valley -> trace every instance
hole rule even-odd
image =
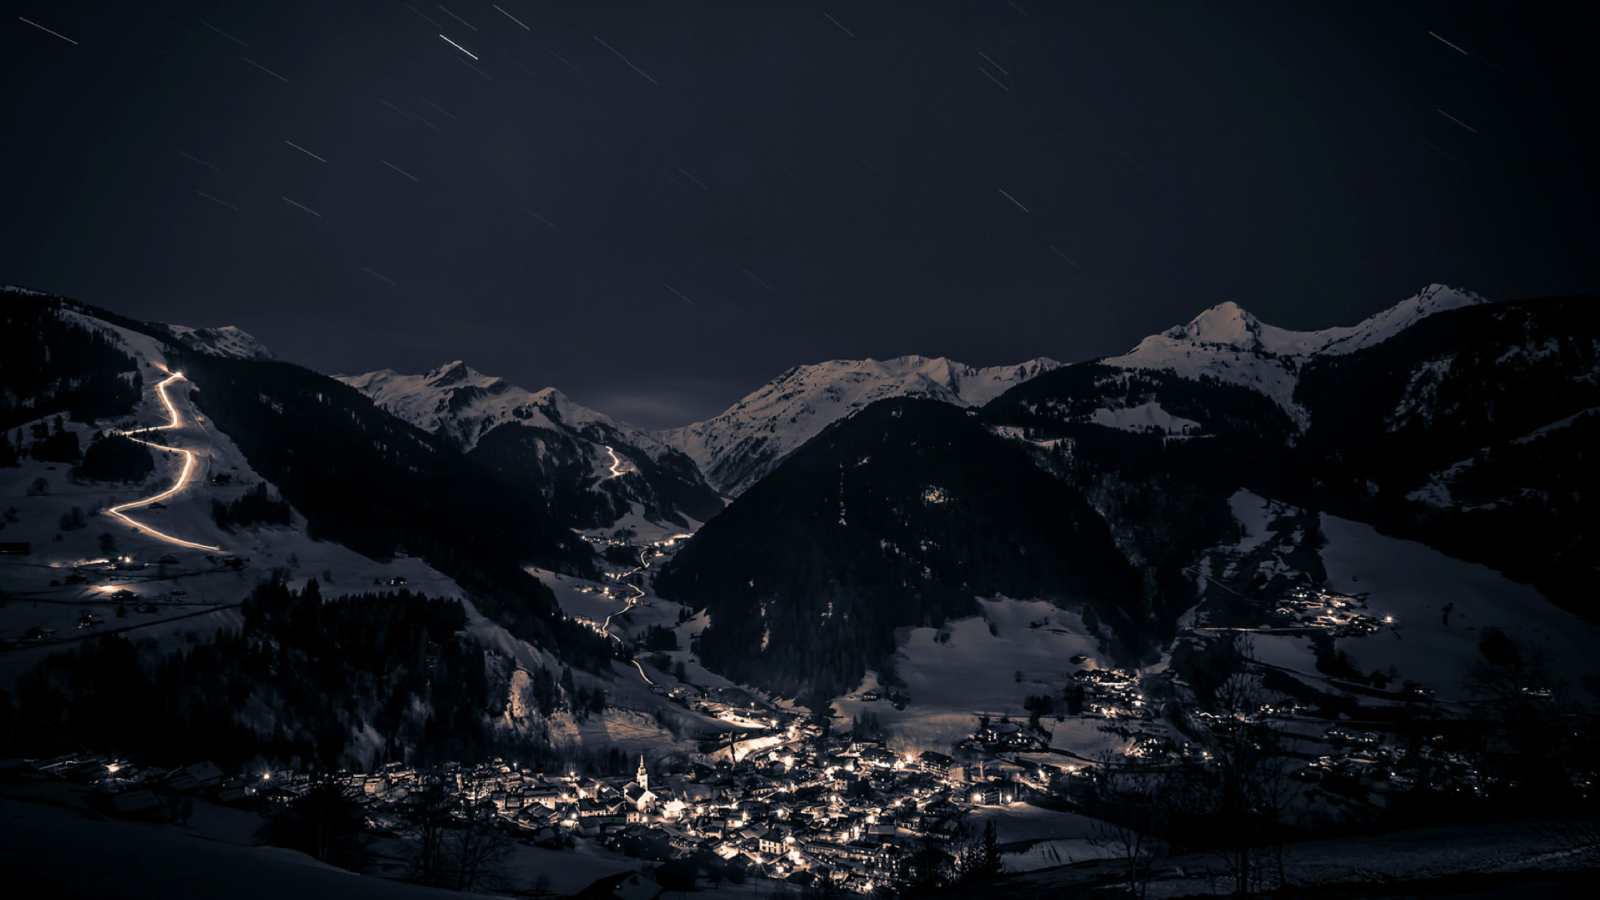
[[[118,818],[159,818],[196,801],[272,820],[337,795],[386,851],[341,860],[385,878],[430,878],[394,861],[416,846],[426,796],[457,841],[488,840],[511,868],[577,866],[590,877],[643,870],[715,893],[725,879],[772,891],[959,889],[964,866],[983,865],[1023,897],[1069,884],[1180,897],[1222,880],[1250,892],[1336,870],[1321,848],[1339,836],[1474,818],[1521,821],[1548,803],[1588,803],[1593,769],[1585,749],[1600,632],[1574,594],[1514,580],[1496,551],[1459,559],[1461,528],[1551,534],[1584,508],[1580,494],[1496,520],[1497,500],[1457,509],[1469,457],[1489,473],[1507,451],[1562,459],[1596,403],[1582,341],[1558,375],[1531,376],[1497,331],[1477,356],[1511,366],[1507,392],[1561,383],[1559,398],[1505,420],[1470,414],[1446,378],[1427,390],[1453,404],[1438,447],[1415,443],[1401,463],[1340,442],[1339,425],[1360,419],[1326,379],[1399,401],[1387,430],[1349,426],[1356,441],[1396,442],[1432,421],[1422,389],[1440,344],[1512,315],[1533,343],[1566,308],[1500,307],[1436,286],[1357,327],[1303,334],[1274,329],[1225,304],[1109,360],[977,370],[919,358],[792,370],[733,409],[729,433],[794,431],[765,449],[707,439],[709,424],[655,436],[575,405],[551,389],[532,394],[454,363],[421,377],[381,373],[337,380],[270,360],[247,334],[185,346],[186,330],[116,324],[81,306],[42,315],[118,347],[141,390],[120,413],[26,418],[6,430],[17,464],[0,467],[0,689],[12,759],[0,778]],[[1362,865],[1398,877],[1465,869],[1436,847],[1442,863],[1373,856]],[[120,441],[148,453],[117,479],[95,474]],[[1561,532],[1561,565],[1580,570],[1589,530]],[[1405,342],[1421,347],[1398,382],[1387,367]],[[720,475],[698,471],[715,446]]]

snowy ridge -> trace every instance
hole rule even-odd
[[[713,419],[657,433],[662,440],[691,456],[713,488],[735,497],[771,471],[787,455],[833,423],[878,400],[903,396],[924,397],[963,407],[981,406],[1017,385],[1063,365],[1051,359],[1038,358],[1013,366],[975,368],[944,358],[909,356],[888,360],[839,360],[792,368]]]
[[[532,392],[499,378],[480,373],[456,360],[422,375],[403,375],[387,369],[356,376],[333,376],[370,397],[378,406],[421,429],[451,438],[464,452],[472,449],[485,434],[508,422],[576,434],[592,441],[615,441],[630,444],[656,459],[671,449],[653,435],[573,402],[554,387]]]
[[[1230,300],[1206,310],[1190,322],[1146,338],[1125,355],[1100,360],[1105,365],[1130,369],[1161,369],[1193,380],[1208,377],[1257,390],[1277,402],[1302,429],[1310,422],[1306,410],[1293,400],[1299,369],[1315,355],[1345,355],[1383,342],[1431,314],[1488,302],[1472,292],[1432,284],[1417,294],[1352,326],[1342,326],[1308,332],[1296,332],[1266,324]]]
[[[1087,421],[1107,427],[1136,432],[1151,432],[1174,436],[1187,436],[1198,432],[1202,426],[1198,422],[1173,415],[1162,409],[1158,402],[1152,401],[1135,406],[1115,409],[1101,408],[1094,410]]]
[[[268,348],[256,337],[234,326],[224,326],[217,328],[195,328],[187,326],[168,324],[167,328],[183,343],[193,350],[215,356],[259,360],[269,360],[275,358]]]

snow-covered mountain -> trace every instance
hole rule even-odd
[[[1301,369],[1314,357],[1341,356],[1384,342],[1432,314],[1488,302],[1478,294],[1433,283],[1415,295],[1356,324],[1307,332],[1297,332],[1266,324],[1230,300],[1204,311],[1190,322],[1146,338],[1126,354],[1099,361],[1106,366],[1127,369],[1164,370],[1195,381],[1207,377],[1257,390],[1277,403],[1302,430],[1310,423],[1308,413],[1294,398]]]
[[[606,432],[605,437],[635,446],[654,457],[671,450],[650,434],[571,401],[555,387],[531,392],[500,378],[482,374],[458,360],[421,375],[403,375],[387,369],[356,376],[334,376],[372,398],[379,406],[422,429],[450,438],[465,452],[474,449],[485,435],[507,422],[531,427],[582,432]]]
[[[166,326],[178,340],[189,349],[215,356],[259,360],[269,360],[275,357],[259,339],[235,326],[224,326],[217,328],[197,328],[170,324]]]
[[[780,461],[832,423],[882,399],[905,396],[928,398],[963,407],[981,406],[1011,388],[1063,364],[1043,357],[1012,366],[976,368],[944,358],[908,356],[889,360],[839,360],[792,368],[714,418],[657,434],[665,442],[682,450],[697,463],[709,483],[728,496],[736,496],[774,469]]]
[[[691,459],[652,434],[575,403],[553,387],[531,392],[500,378],[479,373],[458,360],[420,375],[403,375],[388,369],[356,376],[334,376],[370,397],[379,407],[420,428],[447,438],[463,451],[506,476],[538,488],[559,518],[579,527],[609,526],[635,512],[654,522],[664,518],[682,525],[681,516],[704,520],[721,508]]]

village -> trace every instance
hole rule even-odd
[[[491,811],[502,832],[528,845],[561,852],[588,843],[642,863],[676,861],[716,877],[761,878],[808,884],[817,879],[860,893],[904,883],[911,856],[929,844],[949,848],[970,836],[969,817],[987,807],[1072,807],[1104,770],[1130,766],[1209,765],[1208,734],[1226,727],[1223,717],[1197,710],[1182,711],[1162,701],[1184,686],[1170,670],[1145,676],[1119,669],[1079,669],[1058,709],[1035,708],[1027,720],[976,714],[972,734],[949,751],[896,752],[869,728],[835,731],[828,719],[697,696],[687,701],[721,718],[767,729],[704,742],[700,754],[675,754],[651,760],[639,755],[631,774],[601,775],[577,771],[542,771],[505,759],[419,768],[392,761],[366,773],[338,772],[330,776],[360,805],[370,831],[405,837],[409,806],[432,784],[454,795],[457,816]],[[1481,794],[1480,778],[1463,756],[1427,745],[1406,747],[1392,737],[1313,716],[1291,700],[1242,712],[1243,719],[1273,728],[1286,740],[1285,770],[1292,780],[1366,804],[1381,803],[1382,794],[1414,788],[1418,770],[1429,771],[1434,791]],[[265,768],[230,776],[211,763],[148,770],[96,755],[45,761],[0,763],[0,777],[55,777],[94,784],[116,815],[175,818],[187,797],[263,811],[288,805],[320,782],[308,772]],[[1121,737],[1119,753],[1090,758],[1052,747],[1051,720],[1059,725],[1069,718]]]

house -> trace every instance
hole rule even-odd
[[[776,827],[767,830],[757,838],[758,849],[763,853],[776,856],[785,853],[788,848],[790,833],[786,828]]]
[[[206,762],[185,766],[174,771],[169,777],[166,785],[172,790],[180,793],[199,789],[220,783],[224,777],[222,772],[214,763]]]
[[[918,770],[944,778],[948,775],[953,759],[948,755],[932,751],[924,751],[918,758],[916,763]]]

